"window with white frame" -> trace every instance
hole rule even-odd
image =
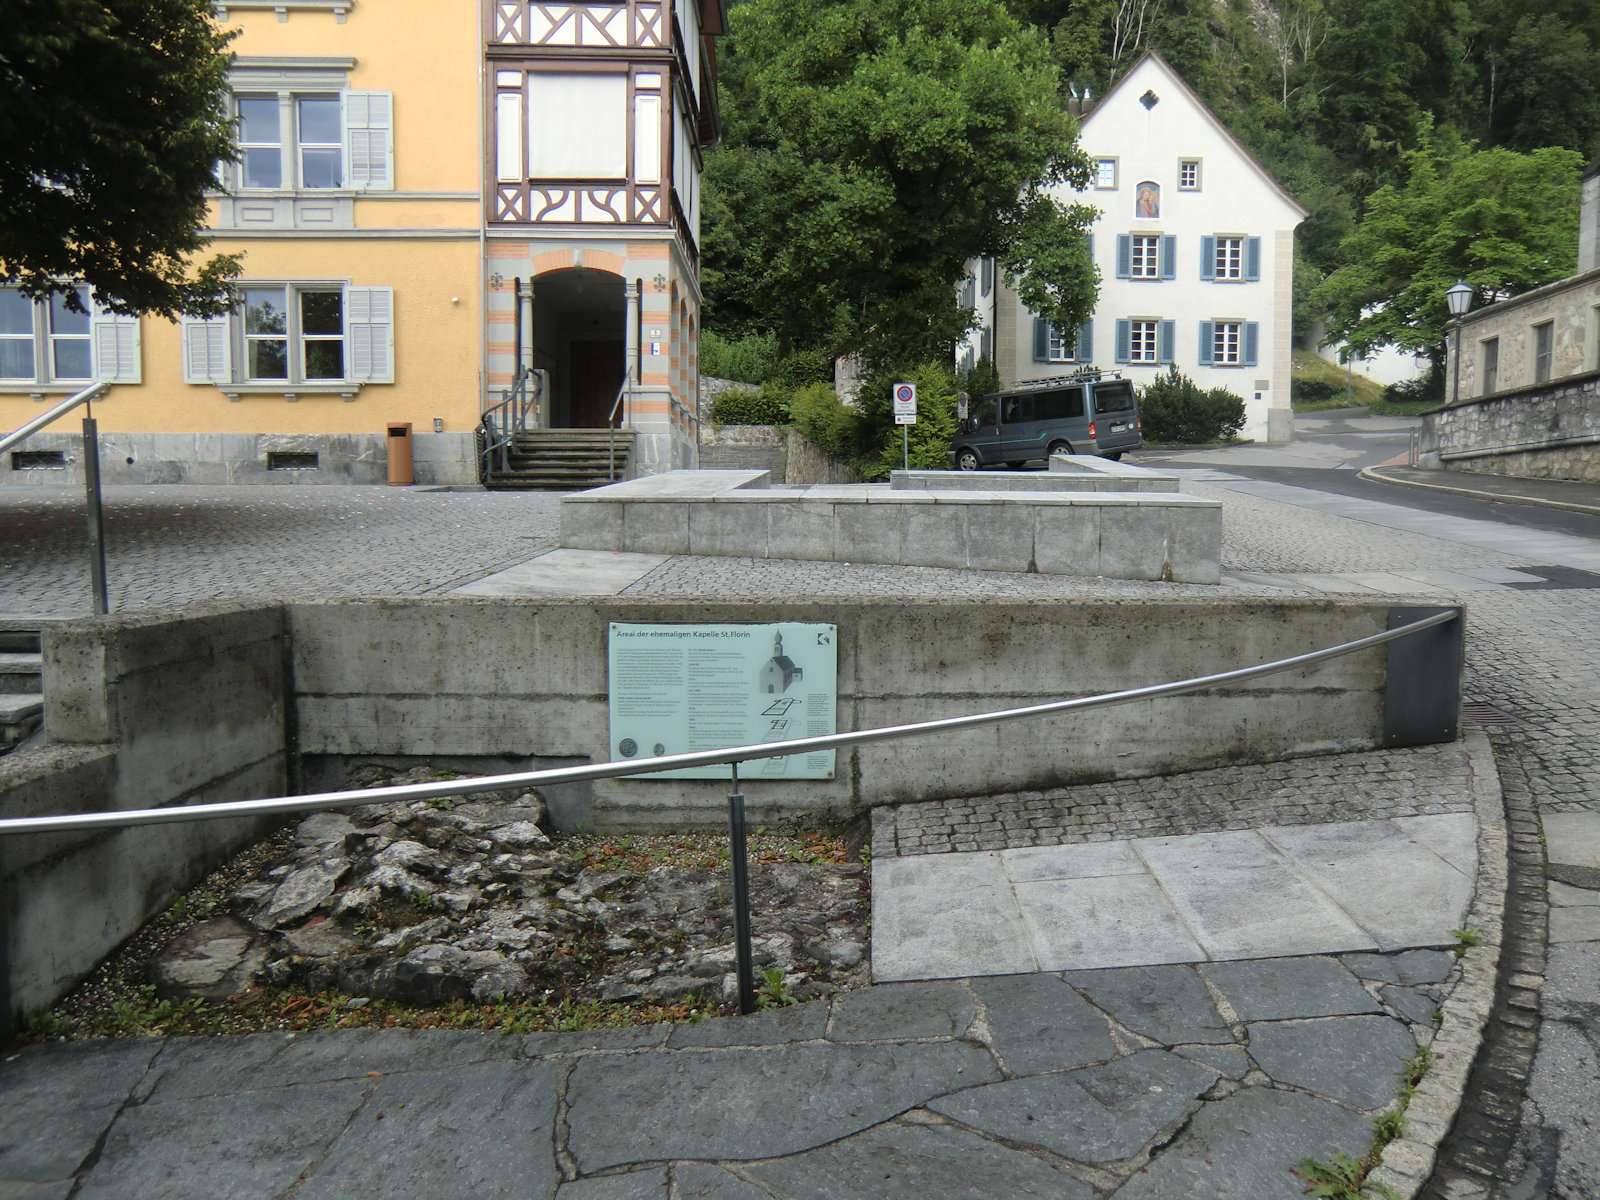
[[[237,303],[229,313],[208,320],[184,319],[184,381],[258,391],[337,390],[352,384],[393,382],[393,295],[389,287],[358,287],[336,281],[244,282],[237,287]]]
[[[1244,274],[1244,238],[1236,236],[1232,237],[1218,236],[1215,241],[1215,251],[1213,261],[1213,276],[1217,279],[1242,279]]]
[[[1161,239],[1160,235],[1130,235],[1130,277],[1137,279],[1155,279],[1160,277],[1160,259]]]
[[[1231,282],[1251,282],[1260,280],[1261,262],[1261,238],[1239,235],[1207,235],[1201,238],[1201,279],[1208,281]]]
[[[1242,365],[1242,322],[1234,321],[1219,321],[1213,323],[1212,346],[1212,363],[1217,366],[1234,365]]]
[[[317,93],[288,89],[268,91],[239,89],[234,99],[239,131],[240,161],[234,169],[234,186],[237,191],[393,190],[393,141],[392,94],[388,92],[341,90]]]
[[[1159,323],[1155,320],[1142,320],[1134,319],[1129,322],[1129,363],[1154,363],[1158,361],[1158,337]]]
[[[1197,158],[1186,158],[1179,161],[1179,179],[1178,186],[1180,191],[1195,191],[1200,190],[1200,176],[1201,160]]]
[[[1089,362],[1092,358],[1092,323],[1086,323],[1072,331],[1063,331],[1051,322],[1034,317],[1034,361],[1042,363],[1064,363]],[[992,349],[987,339],[992,335],[985,328],[983,356],[988,358]]]
[[[1094,188],[1099,189],[1106,189],[1113,190],[1117,188],[1117,174],[1118,160],[1113,157],[1103,157],[1095,160],[1095,175]]]
[[[1211,367],[1237,367],[1258,365],[1259,323],[1230,318],[1230,319],[1201,321],[1199,332],[1199,365]]]
[[[78,304],[75,309],[65,292],[52,293],[46,300],[33,300],[14,287],[0,288],[0,390],[73,390],[96,380],[111,382],[139,382],[139,319],[108,312],[93,301],[87,287],[70,289]]]

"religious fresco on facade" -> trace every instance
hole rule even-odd
[[[1141,218],[1160,218],[1160,187],[1156,182],[1146,181],[1138,184],[1136,190],[1136,217]]]

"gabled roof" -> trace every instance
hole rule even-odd
[[[1147,61],[1152,61],[1172,82],[1176,84],[1204,117],[1222,137],[1278,196],[1294,209],[1304,220],[1311,212],[1280,184],[1201,99],[1176,70],[1159,53],[1148,49],[1095,104],[1080,120],[1083,127],[1123,88]]]

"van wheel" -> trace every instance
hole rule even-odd
[[[979,469],[980,463],[976,452],[966,446],[957,451],[956,462],[959,471],[975,471]]]
[[[1069,455],[1073,453],[1072,447],[1066,442],[1057,441],[1053,443],[1048,447],[1047,454],[1047,459],[1059,453]]]

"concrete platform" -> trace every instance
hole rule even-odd
[[[795,489],[772,489],[767,471],[677,471],[563,497],[560,516],[561,544],[568,549],[648,554],[816,560],[1217,584],[1220,579],[1221,503],[1170,492],[1115,490],[1065,491],[899,488],[881,485],[824,485]]]

